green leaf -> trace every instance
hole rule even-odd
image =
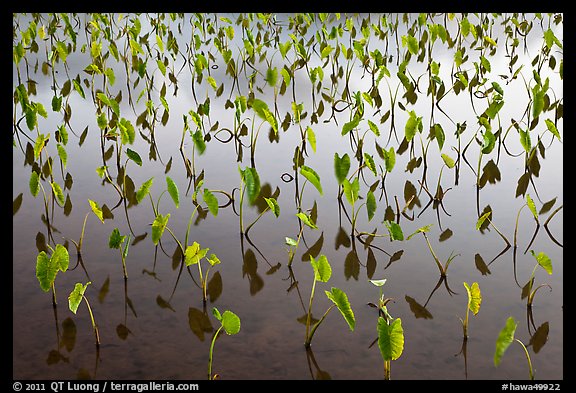
[[[204,201],[207,205],[210,211],[215,217],[218,215],[219,207],[217,198],[216,198],[210,190],[205,188],[204,190],[203,197]]]
[[[154,220],[152,226],[152,240],[154,245],[157,245],[159,241],[162,236],[167,224],[170,217],[170,213],[169,213],[164,216],[162,214],[158,214]]]
[[[321,184],[319,175],[311,168],[305,165],[302,165],[300,171],[300,172],[309,182],[313,184],[320,194],[321,195],[323,195],[323,192]]]
[[[448,168],[453,168],[455,165],[455,161],[450,157],[446,154],[442,153],[441,156],[444,162]]]
[[[135,151],[128,148],[126,150],[126,154],[128,157],[130,159],[136,163],[137,165],[142,166],[142,160],[139,154]]]
[[[317,260],[310,254],[310,262],[313,268],[315,276],[315,280],[322,282],[326,282],[331,278],[332,270],[327,258],[325,255],[320,255]]]
[[[345,292],[336,287],[332,287],[330,291],[325,291],[326,296],[335,304],[342,315],[346,321],[351,331],[354,331],[355,325],[355,316],[352,309],[348,298]]]
[[[477,221],[476,226],[476,230],[479,230],[483,224],[486,219],[490,216],[492,212],[490,211],[488,211],[488,212],[482,215]]]
[[[501,86],[496,82],[492,82],[492,86],[496,92],[497,92],[501,95],[504,96],[504,92]]]
[[[30,177],[29,183],[29,187],[31,194],[35,197],[37,196],[40,188],[39,176],[37,172],[33,170]]]
[[[514,340],[514,336],[517,324],[513,317],[508,317],[505,327],[501,330],[497,339],[496,344],[496,348],[493,360],[494,360],[494,365],[497,366],[500,364],[502,357],[507,349]]]
[[[221,263],[221,262],[218,257],[214,254],[212,253],[208,259],[207,257],[207,259],[211,266],[213,266]]]
[[[379,129],[375,123],[370,120],[367,120],[370,129],[376,136],[380,136],[380,132]]]
[[[419,50],[418,40],[414,37],[410,35],[403,37],[404,38],[408,48],[409,52],[413,54],[413,55],[417,55]]]
[[[533,101],[532,112],[533,118],[537,118],[541,113],[543,111],[545,102],[544,101],[545,92],[538,86],[538,85],[534,87],[533,92]]]
[[[266,73],[266,77],[265,79],[268,84],[273,87],[276,85],[278,77],[278,71],[276,67],[272,68],[268,68]]]
[[[302,222],[308,226],[313,229],[318,229],[314,222],[312,222],[311,218],[303,212],[300,212],[295,215],[302,221]]]
[[[445,141],[445,134],[441,125],[439,124],[435,124],[434,127],[435,138],[436,138],[439,148],[441,151]]]
[[[351,205],[355,205],[354,204],[358,198],[360,185],[359,186],[359,181],[357,177],[352,181],[354,182],[350,183],[348,179],[345,179],[342,184],[344,188],[344,193],[346,197],[346,198]]]
[[[561,138],[557,128],[553,121],[549,120],[551,119],[546,119],[545,122],[547,126],[547,128],[560,142],[561,140]]]
[[[363,156],[367,167],[373,172],[375,176],[379,176],[378,175],[375,163],[373,157],[367,153],[366,154],[365,152]]]
[[[66,150],[63,145],[59,144],[57,144],[57,147],[58,155],[64,167],[64,169],[66,169],[67,163],[67,154]]]
[[[84,285],[80,283],[76,283],[74,289],[70,294],[68,298],[69,304],[69,308],[75,315],[81,302],[88,285],[92,282],[88,282]]]
[[[226,310],[221,316],[221,323],[225,330],[228,335],[235,335],[240,331],[241,323],[240,319],[237,315],[230,311]]]
[[[119,249],[121,245],[124,241],[126,237],[124,234],[124,236],[120,234],[120,232],[118,228],[114,228],[114,229],[111,233],[109,239],[109,248],[118,249]]]
[[[243,176],[243,180],[246,185],[246,189],[248,194],[248,197],[250,204],[254,204],[256,200],[260,193],[261,188],[260,183],[260,179],[256,168],[248,167],[242,171]]]
[[[36,276],[39,282],[41,289],[46,292],[49,291],[56,277],[57,271],[58,273],[58,268],[52,264],[50,259],[45,251],[41,251],[37,256],[36,267]]]
[[[194,145],[200,155],[201,155],[205,152],[206,148],[206,146],[203,135],[201,130],[197,130],[196,132],[192,134],[192,138],[194,143]]]
[[[185,260],[186,266],[188,266],[199,263],[202,258],[204,258],[209,250],[209,248],[201,249],[199,244],[195,241],[192,245],[187,247],[185,251]]]
[[[98,203],[90,199],[88,200],[91,208],[95,215],[99,218],[102,223],[104,223],[103,212]]]
[[[488,154],[492,151],[495,146],[496,139],[495,135],[491,132],[491,130],[487,128],[484,133],[483,136],[482,154]]]
[[[273,114],[269,109],[267,104],[263,101],[259,99],[255,98],[252,103],[252,107],[258,116],[264,120],[265,120],[272,126],[273,130],[277,133],[278,129],[277,122]]]
[[[382,357],[384,361],[397,360],[401,355],[404,348],[404,337],[402,325],[400,317],[396,319],[389,325],[383,317],[378,317],[377,332],[378,330],[378,344]]]
[[[343,182],[345,180],[350,168],[351,163],[350,162],[350,158],[346,152],[341,158],[338,154],[337,151],[334,155],[334,168],[337,181],[340,186]]]
[[[135,132],[134,128],[132,124],[128,119],[122,118],[118,124],[118,125],[120,129],[121,136],[121,140],[122,144],[133,144],[135,140]]]
[[[524,130],[519,130],[520,136],[520,140],[521,144],[527,153],[529,153],[532,147],[531,144],[531,140],[529,132],[529,130],[523,131]]]
[[[405,137],[408,143],[412,140],[418,130],[420,132],[423,126],[422,123],[422,117],[418,117],[414,111],[409,111],[409,117],[405,125]]]
[[[410,240],[413,236],[419,233],[423,233],[428,232],[433,224],[430,224],[419,228],[414,232],[410,235],[408,236],[406,240]]]
[[[279,217],[280,213],[280,207],[276,199],[271,197],[270,198],[266,198],[266,196],[264,199],[276,217]]]
[[[142,184],[136,193],[136,199],[138,203],[142,203],[141,202],[147,194],[148,194],[153,182],[154,177],[152,177]]]
[[[531,254],[535,257],[539,265],[550,275],[553,273],[553,269],[551,259],[544,252],[540,252],[537,256],[533,250],[531,250]]]
[[[353,120],[344,124],[342,130],[341,135],[345,135],[347,134],[353,129],[357,127],[360,121],[360,118],[357,116],[355,116]]]
[[[384,223],[388,229],[390,236],[391,240],[397,240],[401,241],[405,239],[404,238],[403,232],[400,225],[397,223],[393,221],[384,221]]]
[[[372,191],[368,191],[366,200],[366,204],[368,219],[368,221],[371,221],[374,216],[375,213],[377,208],[376,200],[374,195]]]
[[[46,142],[49,138],[49,136],[44,136],[44,134],[39,134],[37,138],[36,139],[33,151],[34,151],[34,155],[35,159],[38,159],[42,150],[44,147]]]
[[[307,139],[311,146],[314,152],[316,152],[316,138],[315,134],[310,126],[308,126],[306,130],[306,135]]]
[[[473,312],[476,316],[479,311],[482,300],[481,292],[478,284],[479,283],[475,282],[470,287],[465,281],[463,284],[466,289],[468,296],[468,306],[469,310]]]
[[[383,157],[385,164],[386,170],[387,172],[391,172],[394,168],[396,159],[395,152],[393,147],[392,147],[387,151],[386,149],[382,149]]]
[[[526,193],[526,201],[527,205],[532,213],[537,222],[538,220],[538,213],[534,202],[528,193],[527,195]]]
[[[292,238],[288,237],[285,237],[285,244],[289,246],[292,246],[297,247],[298,245],[297,241]]]
[[[63,192],[59,184],[54,181],[55,182],[51,182],[51,186],[55,197],[58,204],[62,207],[64,206],[65,202],[65,200]]]
[[[387,279],[374,280],[370,279],[368,280],[374,285],[380,287],[384,285],[386,283]]]
[[[168,176],[166,176],[167,189],[172,199],[175,204],[176,208],[179,208],[179,190],[175,182]]]
[[[215,307],[212,308],[212,313],[213,315],[217,320],[221,322],[222,320],[222,316],[218,309]]]
[[[98,94],[97,92],[97,98],[101,101],[106,105],[112,109],[115,114],[119,117],[120,115],[120,109],[119,104],[114,98],[110,98],[100,91]]]

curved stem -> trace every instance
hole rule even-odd
[[[220,327],[216,332],[213,337],[210,347],[209,353],[208,370],[208,379],[212,381],[212,369],[213,355],[213,351],[216,339],[218,336],[223,326],[220,326]]]
[[[525,345],[519,339],[515,338],[514,340],[519,343],[522,347],[526,356],[528,362],[529,370],[529,375],[531,380],[535,380],[534,379],[533,369],[529,353]]]

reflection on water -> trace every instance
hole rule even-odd
[[[530,351],[537,379],[563,379],[563,59],[562,14],[47,14],[13,15],[13,365],[13,379],[204,379],[213,334],[212,307],[235,312],[243,323],[236,336],[220,335],[215,356],[221,379],[383,379],[382,358],[373,338],[377,335],[371,279],[387,278],[385,289],[395,318],[401,318],[405,337],[404,353],[391,367],[391,379],[527,379],[524,354],[512,345],[497,368],[493,362],[496,338],[509,315],[520,321],[516,334]],[[352,333],[336,313],[329,313],[310,348],[303,347],[313,275],[310,259],[325,254],[333,269],[329,284],[346,292],[357,321]],[[39,288],[35,261],[40,251],[50,255],[59,243],[70,252],[70,264],[47,293]],[[86,293],[99,328],[101,345],[94,346],[89,313],[71,314],[66,300],[75,283],[91,281]],[[462,340],[460,317],[467,304],[461,282],[478,282],[483,294],[482,309],[470,321],[469,338]],[[113,250],[109,238],[115,228],[129,239],[124,248]],[[331,307],[328,298],[315,296],[315,310]],[[208,251],[204,258],[189,247],[196,242]],[[551,259],[553,273],[547,272],[541,252]]]

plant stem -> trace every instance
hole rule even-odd
[[[335,305],[336,304],[332,304],[327,310],[322,317],[312,328],[309,335],[306,340],[305,345],[308,349],[310,347],[313,336],[315,333],[320,324],[324,321],[328,314]]]
[[[444,268],[435,254],[427,237],[424,231],[422,233],[427,243],[429,249],[439,269],[442,276],[446,276],[446,272]]]
[[[208,371],[208,380],[212,380],[212,369],[213,355],[213,351],[216,339],[220,332],[223,327],[224,326],[220,326],[220,327],[216,332],[213,337],[210,347],[209,352]]]
[[[315,276],[313,283],[310,296],[308,310],[306,323],[305,342],[305,347],[310,347],[311,337],[309,334],[311,319],[313,296],[314,298],[315,286],[317,281]]]
[[[529,375],[531,380],[534,380],[533,368],[532,365],[528,350],[527,349],[525,345],[519,339],[515,338],[514,340],[519,343],[522,347],[526,356],[528,362],[529,370]]]
[[[88,309],[90,316],[92,324],[94,331],[96,342],[96,344],[99,348],[100,343],[99,334],[98,328],[95,322],[91,307],[90,306],[88,299],[83,295],[82,294],[83,299],[84,299]]]

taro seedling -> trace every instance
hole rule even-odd
[[[126,264],[126,259],[130,243],[130,235],[121,235],[118,228],[115,228],[110,235],[109,240],[109,248],[119,249],[121,253],[122,265],[123,269],[124,279],[128,279]]]
[[[466,290],[468,297],[468,301],[466,311],[466,315],[464,320],[461,319],[463,330],[464,340],[467,340],[468,336],[469,312],[471,311],[475,316],[479,312],[482,300],[480,288],[477,282],[475,282],[470,285],[465,281],[463,284]]]
[[[522,299],[527,298],[527,307],[531,309],[536,292],[541,288],[547,286],[551,290],[550,284],[540,284],[538,287],[534,288],[535,274],[538,266],[542,267],[550,276],[552,274],[553,270],[551,259],[543,252],[537,254],[532,250],[530,250],[531,254],[533,255],[537,262],[535,265],[529,280],[522,289]]]
[[[378,343],[379,349],[384,362],[384,376],[385,380],[390,380],[391,374],[391,361],[399,358],[402,354],[404,347],[404,335],[401,318],[394,319],[389,313],[387,309],[387,305],[393,298],[384,298],[382,288],[387,279],[380,280],[370,280],[370,282],[380,288],[380,294],[378,304],[370,303],[367,304],[378,309],[378,319],[377,323]]]
[[[82,283],[76,283],[74,289],[70,294],[68,298],[69,302],[69,309],[76,315],[80,303],[84,300],[88,309],[90,315],[91,321],[95,336],[96,346],[99,347],[100,343],[99,333],[97,325],[94,319],[93,313],[88,300],[84,295],[87,287],[92,282],[88,281],[84,286]]]
[[[210,248],[201,249],[200,245],[195,241],[192,245],[187,247],[185,251],[185,263],[188,267],[195,264],[198,266],[199,276],[202,292],[203,303],[205,306],[207,299],[207,286],[210,269],[214,266],[221,263],[216,255],[212,253],[208,258],[206,256]],[[204,276],[200,262],[204,258],[210,265],[207,270]]]
[[[534,381],[534,376],[532,364],[530,356],[527,348],[522,341],[514,337],[515,332],[517,327],[517,323],[511,315],[507,320],[505,326],[500,332],[496,342],[496,347],[493,360],[496,367],[500,364],[502,358],[505,352],[508,348],[513,342],[517,342],[522,348],[526,356],[528,362],[529,374],[530,379]]]
[[[227,335],[235,335],[240,331],[241,323],[240,319],[237,315],[230,311],[226,310],[221,314],[215,306],[212,310],[213,316],[222,324],[216,331],[212,339],[209,352],[208,371],[208,380],[218,379],[218,374],[212,374],[213,353],[216,340],[223,328]]]
[[[53,254],[49,258],[45,251],[41,251],[37,256],[36,269],[36,276],[43,291],[47,292],[52,288],[53,300],[53,305],[56,306],[55,280],[58,272],[60,271],[65,272],[69,266],[69,254],[67,249],[61,244],[57,244],[54,249],[48,245]]]
[[[306,324],[305,348],[309,348],[313,337],[320,324],[324,321],[330,311],[336,306],[346,321],[351,331],[354,331],[355,325],[355,317],[347,296],[345,292],[333,286],[330,291],[325,291],[326,295],[333,303],[319,320],[311,327],[312,315],[312,305],[315,293],[315,288],[318,281],[323,282],[327,282],[331,276],[332,270],[327,258],[325,255],[321,255],[317,260],[312,256],[310,256],[310,262],[314,271],[314,280],[312,286],[307,315]]]
[[[288,251],[289,257],[288,266],[290,267],[297,249],[298,249],[301,238],[302,238],[304,227],[302,223],[309,227],[313,229],[318,229],[318,228],[311,218],[311,216],[303,212],[300,212],[295,215],[299,218],[300,222],[301,220],[300,226],[300,230],[296,240],[289,237],[285,237],[285,244],[290,247]]]

